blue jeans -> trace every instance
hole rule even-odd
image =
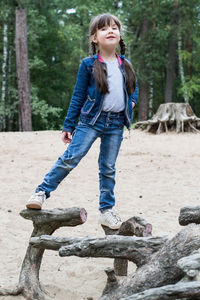
[[[123,138],[124,118],[124,113],[102,112],[99,117],[94,126],[88,125],[86,121],[87,116],[82,115],[76,129],[71,142],[64,153],[57,161],[48,174],[46,174],[42,183],[37,187],[36,192],[41,191],[45,191],[47,198],[50,197],[50,192],[56,189],[59,184],[70,172],[73,169],[77,166],[80,161],[87,153],[94,142],[98,137],[101,139],[100,150],[98,161],[99,167],[99,190],[100,188],[99,207],[100,210],[111,208],[115,205],[114,187],[115,185],[115,175],[116,171],[115,166],[116,161]]]

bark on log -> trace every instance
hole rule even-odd
[[[84,238],[78,243],[75,241],[72,245],[64,246],[59,249],[59,255],[63,257],[64,256],[71,256],[73,255],[83,257],[94,257],[125,258],[133,262],[138,266],[141,266],[149,261],[149,257],[155,252],[156,252],[163,246],[167,239],[166,237],[146,237],[142,238],[138,237],[112,236],[111,235],[101,238],[94,238],[88,237]]]
[[[116,278],[114,270],[110,268],[109,268],[105,269],[105,270],[107,277],[107,283],[105,289],[104,287],[103,295],[104,295],[116,289],[117,287],[118,289],[119,284],[117,278]]]
[[[187,103],[168,103],[164,104],[161,104],[158,109],[155,115],[150,120],[137,122],[135,125],[135,129],[139,128],[144,129],[148,132],[159,134],[163,132],[176,131],[176,133],[183,132],[196,132],[200,133],[200,119],[193,112],[191,106]]]
[[[30,210],[30,209],[21,211],[20,215],[25,218],[33,221],[34,228],[31,237],[37,237],[43,235],[51,235],[54,231],[60,227],[67,226],[74,226],[82,224],[86,221],[87,215],[86,211],[84,209],[76,208],[71,208],[69,209],[40,210]],[[40,248],[35,248],[29,243],[26,253],[22,266],[19,278],[19,282],[17,288],[13,290],[0,289],[0,295],[14,295],[13,292],[16,294],[22,294],[25,298],[30,300],[34,299],[41,300],[45,299],[40,285],[39,278],[39,272],[44,250]]]
[[[200,270],[200,249],[197,249],[199,250],[193,252],[191,255],[184,257],[179,260],[178,260],[177,264],[186,274],[189,278],[189,279],[196,280]]]
[[[154,300],[175,299],[180,299],[188,297],[190,297],[186,299],[191,299],[195,300],[196,299],[200,299],[200,282],[198,281],[195,281],[191,282],[181,282],[174,285],[167,285],[159,288],[155,288],[147,290],[143,292],[135,294],[131,296],[123,298],[120,298],[120,300]]]
[[[184,226],[189,224],[192,223],[200,224],[200,206],[189,206],[181,208],[179,218],[179,224]]]
[[[140,217],[135,216],[122,223],[121,227],[117,230],[113,230],[107,227],[102,225],[102,227],[106,235],[115,235],[132,236],[134,235],[140,237],[151,236],[152,234],[152,225],[148,223],[144,219]],[[127,276],[128,268],[128,259],[116,258],[114,260],[114,271],[117,276]]]
[[[194,250],[198,250],[200,247],[200,225],[194,224],[189,224],[177,234],[174,238],[167,242],[165,244],[161,249],[150,257],[149,258],[149,262],[138,269],[135,274],[128,276],[117,289],[113,292],[101,297],[100,300],[117,300],[132,295],[136,293],[142,292],[148,289],[162,286],[170,284],[174,284],[181,280],[184,276],[183,270],[177,265],[177,261],[183,257],[190,255]]]
[[[16,64],[18,84],[19,104],[19,131],[32,131],[31,111],[30,98],[30,81],[28,61],[27,37],[27,26],[26,9],[22,8],[16,8]]]

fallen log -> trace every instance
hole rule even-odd
[[[181,280],[184,276],[184,272],[177,264],[178,260],[182,258],[191,254],[194,250],[198,250],[200,247],[200,225],[194,224],[190,224],[183,229],[173,238],[169,241],[167,241],[161,249],[150,257],[148,262],[144,265],[138,268],[135,274],[129,275],[116,290],[100,298],[102,300],[116,300],[130,296],[136,293],[142,292],[149,289],[164,286],[170,284],[175,284]]]
[[[196,251],[192,252],[192,254],[188,256],[184,257],[179,260],[178,260],[177,264],[186,274],[190,280],[196,280],[199,274],[200,268],[200,249],[199,249]]]
[[[179,224],[183,226],[187,225],[191,223],[193,223],[200,224],[200,206],[189,206],[181,208],[179,216]]]
[[[25,218],[33,221],[34,228],[31,237],[37,237],[43,235],[51,235],[57,229],[64,226],[75,226],[83,224],[87,218],[87,214],[85,209],[76,208],[63,209],[43,210],[31,210],[29,209],[20,211],[20,215]],[[35,248],[29,243],[26,253],[21,269],[19,278],[19,282],[16,288],[12,290],[4,289],[0,289],[0,295],[15,295],[22,294],[25,298],[30,300],[34,299],[41,300],[45,299],[40,285],[39,278],[39,272],[44,250],[40,248]]]
[[[113,235],[109,235],[109,236],[98,238],[85,237],[80,240],[82,241],[75,242],[68,246],[62,246],[59,250],[59,254],[61,257],[68,256],[91,257],[98,257],[121,258],[125,258],[133,262],[138,266],[141,266],[149,261],[149,258],[153,253],[158,251],[164,244],[167,240],[167,237],[143,237],[145,238],[137,237],[119,236]]]
[[[200,281],[194,281],[192,282],[181,282],[174,285],[168,285],[161,287],[157,288],[153,288],[140,293],[135,294],[131,296],[123,298],[120,298],[120,300],[156,300],[173,299],[175,300],[184,298],[189,297],[189,299],[191,299],[195,300],[200,299]]]

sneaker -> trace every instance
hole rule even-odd
[[[46,196],[44,191],[40,191],[38,192],[33,194],[27,202],[26,207],[30,209],[36,209],[40,210],[42,207],[42,203],[43,205],[44,200],[46,200]]]
[[[105,211],[100,212],[99,222],[100,224],[110,228],[111,229],[119,229],[122,223],[122,222],[119,216],[114,210],[110,209],[103,210]]]

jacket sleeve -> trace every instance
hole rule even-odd
[[[132,103],[133,101],[136,105],[138,102],[139,89],[138,84],[136,80],[136,87],[135,91],[131,94],[130,93],[130,97],[132,101]]]
[[[139,89],[137,79],[136,81],[136,87],[135,91],[131,94],[130,93],[130,98],[132,101],[133,102],[136,104],[138,103]],[[130,59],[126,58],[126,59],[132,66],[132,63],[131,63]]]
[[[80,114],[80,112],[86,98],[89,80],[89,73],[86,64],[83,59],[80,65],[75,86],[71,100],[67,114],[67,115],[64,121],[63,131],[73,132],[75,128],[76,121],[78,118]]]

